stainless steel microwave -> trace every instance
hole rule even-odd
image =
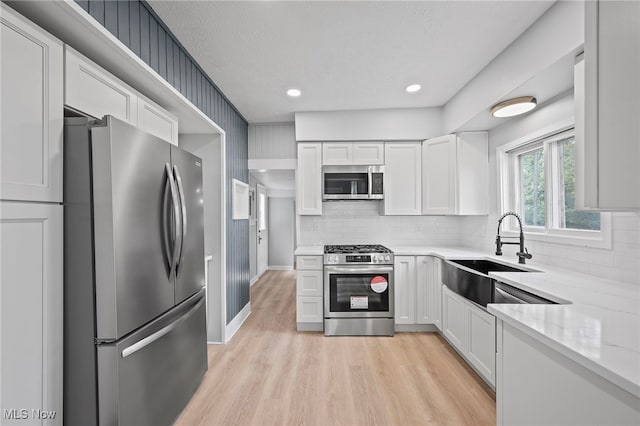
[[[380,200],[384,198],[383,182],[384,166],[323,166],[323,200]]]

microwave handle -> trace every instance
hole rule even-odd
[[[371,198],[372,196],[372,167],[370,166],[369,165],[367,174],[368,178],[368,198]]]

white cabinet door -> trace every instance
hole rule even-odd
[[[64,103],[74,109],[97,118],[101,118],[108,114],[137,126],[137,101],[138,95],[136,91],[102,68],[67,45],[65,45],[65,96]]]
[[[485,379],[495,386],[496,346],[496,338],[495,317],[487,312],[467,301],[467,313],[469,333],[468,353],[467,354],[470,362]]]
[[[296,179],[297,195],[296,199],[297,207],[297,211],[299,215],[322,215],[322,143],[298,143],[297,151],[298,153]]]
[[[394,263],[394,283],[395,289],[394,296],[395,324],[415,324],[415,311],[416,265],[414,256],[395,256]]]
[[[0,405],[3,409],[26,408],[31,417],[33,409],[56,412],[55,419],[43,421],[29,417],[28,421],[16,421],[15,424],[62,425],[63,315],[63,223],[63,209],[62,205],[46,204],[2,202],[0,206],[1,261],[0,334],[0,365],[2,389],[0,396]],[[1,424],[9,424],[5,417]]]
[[[0,60],[1,91],[0,102],[0,195],[0,199],[57,202],[62,202],[62,184],[63,98],[63,46],[61,42],[2,3],[1,7]]]
[[[149,99],[138,94],[138,110],[137,114],[138,120],[138,127],[142,130],[161,138],[175,145],[178,145],[178,119],[167,111]]]
[[[322,144],[322,165],[349,165],[353,164],[353,143],[349,142],[326,142]]]
[[[297,296],[316,296],[323,297],[323,271],[298,270],[296,273],[296,280]]]
[[[353,165],[384,165],[384,142],[355,142],[353,145]]]
[[[384,202],[384,215],[420,215],[422,211],[421,194],[422,179],[421,150],[423,145],[419,142],[394,142],[385,144]]]
[[[416,324],[434,324],[434,302],[433,298],[434,276],[434,258],[430,256],[416,256]]]
[[[442,332],[442,292],[443,286],[441,278],[442,272],[442,260],[438,258],[434,258],[433,281],[432,297],[433,305],[433,321],[437,328]]]
[[[296,323],[323,323],[323,298],[321,297],[300,296],[296,298],[297,302],[296,309]]]
[[[422,212],[425,214],[455,214],[456,208],[455,202],[456,174],[456,141],[457,139],[455,135],[448,135],[435,138],[423,142],[422,153],[423,177],[422,200]]]
[[[448,340],[462,353],[466,355],[468,348],[468,323],[465,299],[451,291],[446,286],[442,288],[443,296],[443,331]]]
[[[640,115],[640,20],[640,1],[590,1],[585,3],[585,27],[584,62],[578,61],[575,71],[576,132],[575,136],[576,154],[576,202],[579,207],[605,210],[640,209],[640,170],[637,165],[640,160],[640,127],[637,120]]]

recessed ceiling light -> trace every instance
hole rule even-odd
[[[288,89],[287,92],[286,92],[289,97],[298,97],[301,95],[301,91],[297,89],[295,89],[291,88],[293,89]]]
[[[495,117],[501,118],[504,117],[511,117],[525,113],[535,108],[537,104],[536,98],[532,96],[524,96],[503,101],[495,105],[491,109],[491,114]]]
[[[413,93],[417,92],[421,89],[421,85],[419,84],[412,84],[408,86],[404,89],[409,93]]]

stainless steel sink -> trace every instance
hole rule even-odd
[[[535,270],[508,265],[484,259],[478,260],[446,260],[443,264],[443,268],[442,281],[449,289],[478,304],[485,307],[488,303],[492,303],[495,285],[493,279],[488,276],[489,272],[535,272]]]

